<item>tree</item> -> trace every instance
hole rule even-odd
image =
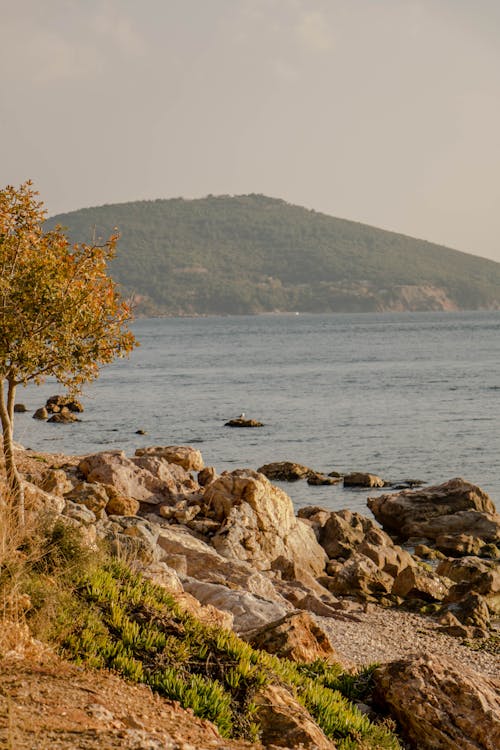
[[[46,214],[30,180],[16,189],[10,185],[0,191],[0,412],[7,483],[18,508],[20,521],[24,523],[24,501],[21,480],[15,463],[13,445],[14,404],[17,385],[33,382],[39,384],[48,376],[53,376],[73,392],[78,392],[83,384],[96,378],[101,365],[128,354],[137,343],[126,326],[132,315],[129,307],[120,297],[116,285],[107,274],[107,266],[114,254],[118,235],[114,234],[102,245],[70,244],[60,226],[44,233],[43,226]]]

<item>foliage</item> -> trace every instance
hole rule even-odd
[[[136,341],[126,326],[131,314],[128,305],[121,300],[115,283],[107,274],[107,267],[114,255],[118,235],[114,233],[103,245],[76,244],[72,247],[59,226],[44,232],[45,213],[29,180],[18,189],[8,186],[0,192],[0,414],[4,440],[3,445],[8,479],[12,493],[19,503],[22,518],[22,488],[15,466],[12,447],[15,391],[18,385],[30,382],[40,383],[49,375],[76,391],[83,383],[97,377],[100,366],[130,352]]]
[[[145,314],[160,312],[171,314],[202,313],[249,313],[278,310],[319,312],[342,311],[372,311],[390,308],[401,300],[401,285],[431,285],[442,288],[458,307],[470,309],[500,305],[500,264],[426,242],[361,224],[332,217],[260,195],[212,196],[197,200],[172,199],[109,205],[77,211],[49,219],[47,227],[59,222],[67,226],[74,240],[87,241],[95,227],[104,237],[115,225],[120,228],[122,252],[112,263],[113,277],[129,291],[136,293]]]
[[[400,748],[397,739],[384,726],[373,724],[341,693],[344,688],[351,698],[357,695],[355,683],[366,688],[366,674],[343,676],[340,666],[318,662],[313,665],[299,665],[253,649],[232,632],[205,625],[180,609],[173,597],[160,588],[134,574],[123,564],[115,560],[83,576],[75,591],[78,602],[52,632],[52,638],[59,642],[67,656],[96,668],[111,668],[132,680],[146,683],[161,694],[179,702],[198,716],[215,722],[223,736],[240,736],[255,739],[258,733],[257,714],[253,699],[258,689],[270,683],[286,685],[305,706],[327,734],[344,750],[352,748]]]
[[[349,701],[365,698],[370,690],[371,668],[352,674],[343,673],[340,666],[317,661],[312,664],[298,664],[254,649],[230,631],[204,625],[183,610],[169,593],[132,572],[127,565],[107,556],[104,550],[88,550],[76,528],[62,520],[47,519],[20,530],[14,521],[0,536],[0,602],[4,617],[28,623],[34,636],[52,644],[69,658],[89,667],[111,669],[132,681],[148,684],[153,690],[193,710],[195,715],[213,721],[224,737],[243,737],[257,741],[259,734],[258,711],[253,699],[258,690],[268,684],[279,684],[288,688],[307,709],[340,750],[399,749],[398,739],[384,725],[371,722]],[[0,632],[5,631],[4,622],[0,617]]]
[[[110,362],[114,357],[128,353],[134,344],[133,335],[125,328],[130,316],[129,308],[119,297],[115,284],[107,274],[107,267],[114,255],[118,235],[114,233],[102,246],[83,244],[70,245],[60,227],[43,232],[45,213],[29,181],[17,190],[9,186],[0,192],[0,378],[17,383],[40,382],[49,374],[68,386],[75,387],[97,376],[99,365]]]

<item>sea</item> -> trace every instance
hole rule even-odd
[[[65,392],[55,381],[18,390],[18,398],[30,411],[16,415],[15,440],[33,450],[79,454],[118,448],[132,456],[136,448],[151,445],[192,445],[200,450],[206,463],[219,471],[252,468],[274,461],[295,461],[322,472],[370,472],[396,484],[410,479],[436,485],[458,475],[483,487],[500,508],[500,312],[305,315],[279,314],[252,316],[138,319],[132,326],[140,345],[128,359],[119,360],[102,369],[99,379],[85,388],[82,398],[85,409],[78,423],[63,425],[34,421],[31,414],[51,395]],[[312,486],[300,481],[281,484],[298,508],[309,505],[368,513],[365,500],[381,490],[349,489],[338,486]],[[263,423],[261,428],[243,429],[225,427],[226,422],[242,413]]]

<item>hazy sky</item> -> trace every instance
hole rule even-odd
[[[500,0],[15,0],[0,0],[0,187],[32,178],[51,214],[92,205],[148,198],[197,197],[212,194],[262,193],[332,214],[439,242],[500,261]]]

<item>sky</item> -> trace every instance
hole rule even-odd
[[[42,0],[0,0],[0,187],[32,179],[50,215],[89,206],[143,199],[261,193],[330,214],[415,236],[500,261],[500,2],[496,0]]]

